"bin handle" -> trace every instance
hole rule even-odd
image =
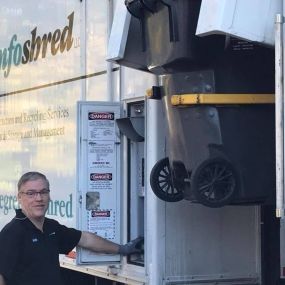
[[[173,1],[174,0],[159,0],[168,8],[169,20],[169,26],[170,32],[169,30],[170,36],[170,41],[172,42],[179,41],[178,25],[177,20],[177,13],[174,5],[172,5]]]

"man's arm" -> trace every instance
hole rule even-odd
[[[83,231],[80,239],[78,245],[79,246],[83,248],[88,249],[95,252],[101,253],[114,254],[118,254],[119,252],[119,245],[94,234],[89,232]],[[2,285],[1,282],[0,285]]]
[[[6,285],[5,281],[2,275],[0,273],[0,285]]]
[[[139,237],[123,245],[120,245],[110,241],[90,232],[82,231],[82,234],[78,244],[78,246],[98,253],[115,254],[127,255],[134,254],[139,254],[143,252],[143,248],[142,250],[141,245],[143,242],[143,238]]]

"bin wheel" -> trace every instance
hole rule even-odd
[[[198,202],[204,205],[212,208],[225,206],[231,202],[237,190],[238,178],[236,172],[231,163],[227,160],[223,158],[213,158],[205,161],[194,170],[192,174],[191,184],[191,188],[197,201]]]
[[[160,160],[156,163],[152,169],[150,176],[150,184],[153,191],[155,195],[159,198],[164,201],[170,202],[174,202],[181,201],[184,197],[183,191],[173,185],[172,176],[170,171],[169,158],[165,158]]]

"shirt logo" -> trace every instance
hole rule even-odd
[[[32,238],[32,241],[33,243],[38,242],[38,238]]]

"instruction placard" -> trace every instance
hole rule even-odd
[[[80,127],[78,133],[78,166],[79,164],[78,179],[79,191],[82,203],[80,209],[80,225],[82,229],[88,231],[115,242],[120,243],[120,227],[119,223],[120,209],[120,177],[119,173],[120,169],[119,141],[118,131],[115,119],[119,118],[119,104],[100,102],[79,102],[78,105],[78,124]],[[120,257],[116,255],[114,256],[90,254],[90,251],[79,250],[79,263],[87,263],[99,261],[119,261]]]

